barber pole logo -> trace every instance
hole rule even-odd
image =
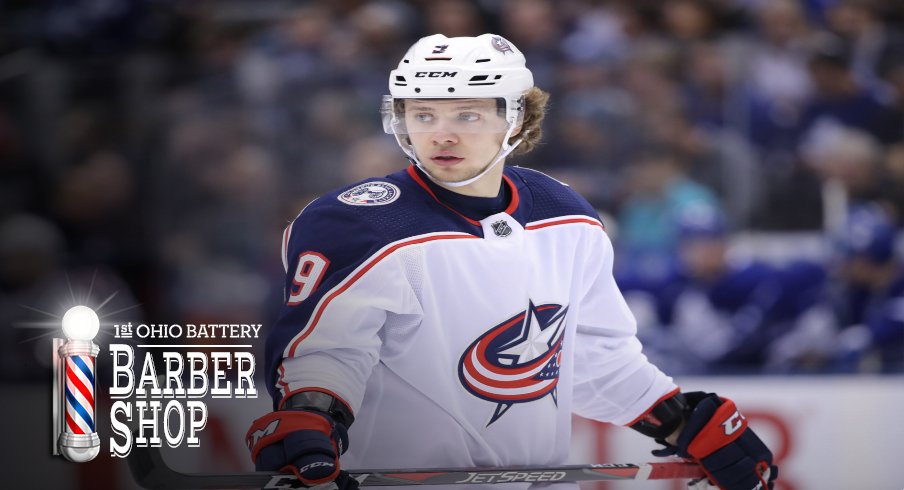
[[[512,233],[512,229],[505,220],[501,220],[490,224],[493,230],[495,235],[503,238],[508,236]]]
[[[65,386],[66,408],[65,418],[67,429],[74,434],[90,434],[96,432],[94,418],[95,408],[94,391],[95,393],[94,357],[86,355],[73,355],[66,358],[66,381]]]

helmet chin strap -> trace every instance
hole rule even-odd
[[[506,133],[499,151],[492,162],[488,165],[477,175],[471,178],[459,182],[446,181],[436,178],[420,161],[411,147],[406,147],[396,135],[400,145],[410,160],[432,180],[437,183],[444,186],[455,188],[466,186],[475,182],[492,170],[497,164],[505,159],[523,140],[523,138],[519,139],[511,145],[507,143],[515,128],[515,124],[513,122]]]

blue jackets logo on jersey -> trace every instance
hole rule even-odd
[[[495,411],[487,426],[493,423],[515,404],[534,401],[549,395],[557,404],[556,389],[558,381],[567,306],[548,304],[537,306],[530,302],[528,308],[484,333],[465,350],[459,362],[459,377],[462,384],[470,393],[479,398],[497,403]]]
[[[339,195],[338,199],[342,202],[350,205],[367,206],[385,205],[395,201],[399,197],[401,192],[398,187],[393,184],[385,182],[366,182],[355,187]]]

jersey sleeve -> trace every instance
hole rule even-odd
[[[286,270],[284,303],[267,340],[266,358],[268,388],[273,397],[274,409],[278,409],[282,400],[295,392],[312,389],[329,393],[343,400],[353,411],[357,411],[363,399],[365,383],[378,361],[381,347],[380,331],[389,315],[418,313],[419,308],[400,259],[391,253],[392,247],[381,239],[380,232],[358,213],[349,212],[341,206],[317,204],[309,205],[284,233],[283,257]]]
[[[672,380],[646,359],[636,335],[636,322],[614,280],[612,272],[613,248],[606,232],[595,228],[590,240],[585,277],[586,291],[579,305],[575,346],[574,412],[583,417],[626,426],[656,403],[659,399],[676,389]]]

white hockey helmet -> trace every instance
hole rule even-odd
[[[446,37],[440,33],[419,39],[408,51],[395,70],[391,71],[389,79],[390,95],[384,96],[381,110],[384,132],[395,135],[401,149],[422,169],[407,134],[417,129],[405,127],[404,104],[396,103],[405,99],[471,99],[488,98],[497,99],[499,108],[504,108],[504,123],[489,127],[489,131],[506,133],[499,153],[487,170],[508,155],[522,140],[510,144],[508,141],[515,129],[521,125],[524,115],[524,94],[534,86],[532,72],[527,68],[524,55],[512,44],[502,37],[494,34],[485,34],[475,37]],[[465,185],[480,177],[481,175],[464,183],[446,183],[453,185]]]

